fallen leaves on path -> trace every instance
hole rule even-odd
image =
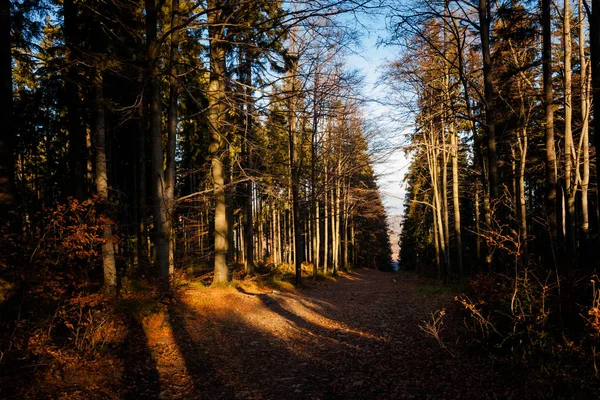
[[[83,366],[66,368],[61,375],[44,377],[37,385],[55,385],[54,391],[41,388],[21,393],[26,397],[38,397],[46,392],[57,398],[271,399],[470,399],[517,397],[517,385],[495,368],[493,361],[485,356],[470,353],[458,339],[456,316],[451,315],[441,338],[456,357],[452,357],[419,329],[419,324],[432,313],[443,308],[452,309],[452,293],[428,293],[421,290],[419,278],[411,275],[396,275],[370,270],[359,270],[341,276],[334,281],[311,283],[302,289],[291,291],[273,291],[251,285],[218,289],[190,288],[182,290],[162,311],[140,318],[132,317],[120,350],[98,356],[95,369]]]

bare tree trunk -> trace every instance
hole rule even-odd
[[[332,197],[331,201],[333,209],[333,216],[332,223],[333,231],[332,235],[333,243],[333,273],[337,274],[339,271],[340,243],[340,203],[339,205],[340,197],[340,191],[339,182],[340,180],[339,163],[336,169],[336,175],[333,180],[334,188],[331,193]]]
[[[433,225],[435,256],[437,271],[437,278],[441,280],[442,274],[442,266],[440,252],[439,236],[438,232],[439,232],[437,216],[437,212],[434,205],[432,209]]]
[[[573,175],[573,157],[572,114],[572,74],[571,63],[572,51],[570,18],[571,20],[570,0],[564,0],[563,19],[564,62],[564,73],[563,77],[564,91],[565,123],[565,176],[567,205],[566,210],[566,221],[567,225],[566,240],[569,257],[572,259],[576,257],[576,231],[575,208],[575,198],[577,190]]]
[[[277,218],[276,222],[277,226],[277,240],[278,254],[279,252],[278,259],[280,264],[283,260],[283,249],[282,245],[281,224],[281,212],[277,211]]]
[[[317,279],[319,262],[318,232],[319,228],[318,221],[318,202],[316,192],[316,186],[317,182],[316,173],[317,141],[317,135],[319,123],[318,102],[319,78],[319,70],[316,71],[313,93],[313,108],[311,140],[311,210],[312,218],[311,223],[313,235],[313,243],[312,247],[313,253],[312,257],[313,269],[313,279]]]
[[[317,197],[315,201],[316,205],[316,213],[315,220],[316,218],[315,233],[315,241],[314,248],[315,265],[320,265],[320,252],[321,242],[320,237],[321,239],[320,229],[321,231],[320,224],[320,210],[318,198]],[[316,266],[317,271],[318,273],[318,269]]]
[[[347,197],[348,191],[346,184],[343,191],[344,194],[343,199],[343,210],[344,208],[343,217],[343,267],[346,271],[349,268],[348,263],[349,259],[348,252],[349,252],[348,245],[348,208],[347,210],[348,202],[348,195]]]
[[[518,186],[519,216],[519,220],[520,236],[523,244],[523,248],[525,256],[528,257],[528,242],[527,219],[526,201],[525,192],[525,174],[527,154],[528,144],[528,138],[527,127],[525,124],[521,129],[521,134],[522,138],[518,141],[520,153],[518,179]]]
[[[15,159],[14,150],[14,132],[12,132],[13,102],[12,76],[11,31],[11,4],[10,0],[0,0],[0,78],[1,82],[0,91],[0,109],[3,110],[3,120],[0,129],[0,227],[4,227],[7,222],[13,220],[16,204],[14,166]],[[12,228],[16,228],[13,224]]]
[[[85,189],[85,178],[84,169],[86,150],[86,133],[82,124],[80,111],[81,101],[79,90],[79,75],[77,65],[77,42],[79,38],[78,29],[78,12],[74,0],[65,0],[63,8],[64,26],[64,37],[67,50],[66,54],[67,60],[67,70],[66,91],[68,116],[69,164],[74,197],[81,201],[86,196]]]
[[[178,92],[177,69],[179,46],[179,35],[180,29],[178,28],[180,17],[179,0],[172,0],[171,10],[172,14],[171,23],[171,30],[170,70],[169,84],[170,88],[168,114],[168,126],[166,156],[165,189],[166,225],[165,229],[169,247],[169,263],[168,265],[169,275],[174,274],[175,252],[175,238],[173,232],[173,221],[175,205],[175,198],[174,193],[176,182],[175,169],[176,171],[176,159],[175,161],[178,115]]]
[[[227,155],[225,149],[226,144],[223,122],[225,115],[224,103],[225,91],[226,50],[222,34],[224,28],[222,24],[222,5],[220,1],[214,0],[209,0],[207,4],[209,11],[207,17],[210,48],[210,70],[208,94],[208,115],[210,140],[209,149],[211,160],[215,207],[214,226],[214,275],[213,286],[225,283],[229,281],[227,261],[229,230],[224,182],[225,176],[223,165],[223,160]]]
[[[442,183],[441,187],[442,193],[442,200],[441,204],[443,217],[444,229],[444,243],[446,244],[445,271],[446,275],[451,275],[450,248],[449,225],[448,189],[448,174],[447,172],[448,168],[449,154],[446,143],[445,132],[444,132],[442,138],[442,144],[443,148],[442,155]],[[445,127],[442,128],[445,130]]]
[[[356,265],[357,259],[357,250],[355,244],[355,222],[353,219],[351,226],[351,235],[352,255],[352,267],[356,269],[357,263]]]
[[[104,98],[103,89],[103,80],[102,71],[97,67],[94,71],[94,81],[95,103],[96,112],[94,128],[95,132],[96,162],[96,189],[103,208],[103,213],[107,211],[109,206],[108,183],[107,167],[105,145],[106,141],[105,130]],[[111,221],[108,221],[103,229],[102,242],[102,255],[104,282],[104,292],[107,297],[114,297],[117,293],[117,273],[115,259],[115,253]]]
[[[499,195],[498,164],[496,147],[495,124],[495,96],[493,87],[492,66],[492,62],[490,48],[490,27],[491,19],[490,6],[487,0],[479,0],[478,8],[479,12],[480,35],[481,39],[483,64],[484,86],[486,121],[487,147],[488,170],[490,195],[493,199],[497,199]]]
[[[483,198],[484,218],[487,231],[492,228],[492,214],[490,201],[489,188],[484,187],[483,192]],[[485,259],[485,263],[487,270],[489,273],[493,272],[492,255],[492,249],[491,245],[487,244],[485,246],[486,250]]]
[[[590,37],[591,59],[592,91],[592,103],[596,105],[600,105],[600,0],[592,0],[592,12],[589,24],[591,33]],[[596,151],[596,173],[597,179],[596,192],[596,196],[598,200],[596,206],[596,211],[597,227],[600,227],[600,186],[598,183],[600,179],[598,172],[600,169],[600,151]],[[595,148],[600,150],[600,134],[594,133],[594,140]],[[594,121],[600,121],[600,107],[594,106]]]
[[[428,138],[426,144],[427,148],[426,152],[429,172],[431,181],[432,193],[433,201],[432,201],[434,224],[434,230],[437,234],[436,247],[436,262],[438,266],[438,279],[442,278],[446,279],[446,261],[447,259],[445,238],[442,214],[442,210],[440,190],[439,151],[439,144],[435,137],[437,137],[433,123],[430,120],[430,125],[427,134]]]
[[[580,90],[581,112],[582,125],[581,136],[583,159],[583,176],[581,186],[582,191],[581,195],[582,209],[582,224],[581,228],[586,241],[589,241],[589,214],[588,197],[590,169],[589,156],[589,119],[590,113],[589,88],[589,78],[588,67],[589,63],[586,59],[585,48],[586,37],[585,28],[585,21],[583,5],[583,0],[579,0],[579,45],[580,67],[581,71],[580,76]]]
[[[457,271],[460,278],[463,274],[462,244],[461,225],[460,205],[459,188],[458,152],[458,136],[454,124],[451,124],[450,128],[452,157],[452,182],[453,186],[452,188],[454,215],[454,230],[455,238]]]
[[[138,180],[138,200],[136,204],[139,208],[139,217],[137,229],[138,231],[138,252],[142,260],[144,271],[147,275],[149,273],[150,261],[150,255],[148,241],[148,230],[147,221],[148,217],[147,202],[147,187],[146,162],[147,146],[146,135],[147,127],[146,120],[147,104],[145,100],[145,96],[137,110],[138,116],[138,138],[136,147],[138,156],[137,161],[137,166],[138,172],[136,176]]]
[[[329,177],[328,172],[328,165],[326,162],[324,172],[325,170],[324,179],[325,184],[324,195],[324,257],[323,261],[324,273],[328,273],[329,251],[330,246],[329,243],[329,219],[330,211],[329,213],[328,188],[328,181]]]
[[[448,257],[447,244],[445,240],[444,226],[443,222],[442,211],[442,197],[439,192],[439,167],[436,160],[434,158],[434,172],[435,176],[436,174],[435,183],[433,189],[434,200],[436,215],[438,222],[438,227],[440,252],[444,259],[442,271],[442,276],[445,281],[447,279],[448,267]]]
[[[478,184],[476,184],[475,191],[475,217],[476,239],[476,258],[479,262],[481,259],[481,237],[480,214],[480,208],[479,195],[480,189]]]
[[[149,68],[150,130],[152,172],[154,221],[154,265],[160,277],[167,280],[169,276],[169,251],[165,183],[163,165],[163,152],[161,126],[161,109],[160,78],[158,65],[160,50],[160,45],[157,39],[157,20],[158,10],[155,0],[146,0],[146,26],[147,48],[147,59]],[[164,285],[169,284],[165,280]]]
[[[543,85],[546,121],[545,128],[546,162],[546,197],[550,238],[549,244],[552,255],[552,261],[556,263],[555,252],[558,234],[557,227],[557,189],[556,166],[556,157],[554,133],[554,112],[552,80],[552,45],[551,22],[551,0],[541,0],[542,14],[542,33],[543,48],[542,52],[543,72]]]

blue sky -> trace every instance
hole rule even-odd
[[[346,64],[351,68],[360,69],[365,77],[364,95],[371,100],[366,103],[365,115],[385,139],[389,148],[385,155],[377,154],[374,165],[383,199],[385,205],[389,215],[401,215],[404,192],[403,178],[408,165],[408,161],[400,147],[404,140],[406,126],[402,126],[397,122],[392,121],[390,117],[393,113],[391,107],[384,105],[386,97],[386,89],[381,85],[377,85],[377,81],[381,72],[381,67],[389,60],[394,58],[395,49],[391,47],[377,46],[378,39],[386,35],[384,22],[380,17],[374,18],[365,17],[361,22],[365,25],[365,32],[362,41],[362,48],[356,50],[356,54],[349,56]]]

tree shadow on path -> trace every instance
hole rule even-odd
[[[199,316],[182,302],[176,298],[168,305],[168,317],[175,342],[182,357],[185,364],[185,368],[191,380],[194,392],[189,395],[193,397],[184,396],[187,398],[220,399],[233,399],[237,397],[233,391],[221,380],[208,351],[198,338],[190,331],[190,327],[186,319],[186,315],[193,321],[199,319]]]
[[[142,324],[135,315],[127,315],[127,319],[128,333],[122,346],[122,355],[125,369],[122,378],[121,386],[124,390],[122,397],[125,399],[158,399],[160,394],[160,379],[155,359],[153,357],[148,346],[148,339]]]

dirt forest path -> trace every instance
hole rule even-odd
[[[137,331],[148,336],[140,342],[145,348],[129,347],[131,359],[142,363],[127,367],[130,375],[126,377],[119,396],[131,398],[268,399],[387,399],[414,398],[449,399],[510,398],[515,394],[486,357],[470,356],[460,343],[447,343],[455,354],[454,358],[417,327],[431,312],[451,305],[452,293],[427,293],[418,277],[364,270],[341,275],[335,282],[323,283],[293,292],[250,292],[243,289],[189,290],[183,292],[180,301],[170,307],[167,314],[142,321],[143,328]],[[457,339],[448,329],[443,337],[450,341]]]
[[[180,289],[175,299],[149,312],[130,312],[122,338],[91,359],[69,362],[62,353],[57,352],[51,367],[34,366],[26,370],[35,374],[28,379],[15,370],[21,381],[3,381],[17,388],[9,398],[95,399],[332,399],[484,399],[527,398],[515,389],[521,386],[511,373],[500,369],[489,356],[469,349],[453,328],[462,324],[455,312],[454,294],[443,287],[409,274],[392,274],[369,270],[358,270],[331,280],[307,283],[304,288],[290,291],[266,289],[243,280],[237,286],[218,289],[192,288]],[[442,337],[452,355],[419,329],[419,324],[433,312],[443,308],[449,309]]]

